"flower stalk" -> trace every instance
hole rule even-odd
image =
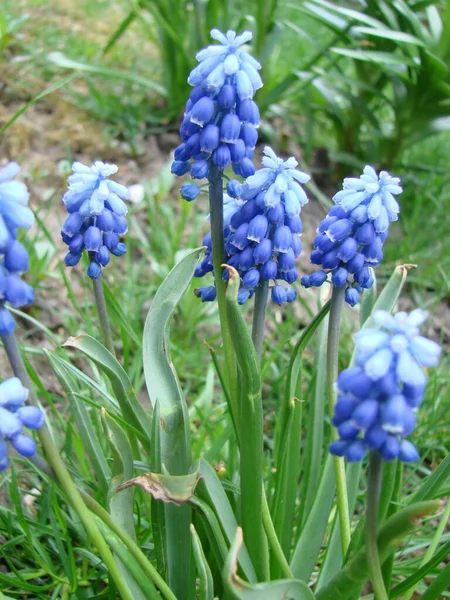
[[[335,383],[338,376],[338,362],[340,331],[340,327],[345,296],[345,287],[333,287],[330,311],[328,332],[327,349],[327,393],[330,415],[332,415],[336,401]],[[349,508],[345,468],[343,457],[333,456],[336,484],[337,500],[341,537],[341,542],[342,556],[345,557],[350,543],[351,532],[350,527]],[[332,435],[336,436],[334,429]]]
[[[252,329],[252,338],[258,359],[261,360],[264,338],[266,310],[268,300],[269,282],[264,279],[256,291]]]
[[[382,477],[382,458],[379,452],[376,450],[370,453],[369,478],[367,493],[366,528],[366,545],[368,565],[376,600],[388,600],[388,595],[386,591],[382,573],[377,541],[379,505]]]
[[[102,274],[97,278],[93,279],[93,286],[99,322],[105,346],[115,357],[115,352],[112,335],[110,323],[107,310],[103,286]]]

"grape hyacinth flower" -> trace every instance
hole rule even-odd
[[[302,206],[309,200],[301,185],[309,180],[308,175],[296,169],[298,162],[292,157],[284,161],[278,157],[270,147],[265,147],[262,162],[264,167],[246,179],[240,191],[240,197],[234,199],[228,196],[224,208],[224,226],[226,263],[236,269],[241,277],[241,286],[238,296],[238,302],[242,304],[252,296],[257,286],[264,281],[273,281],[272,294],[272,301],[279,305],[293,301],[296,297],[296,291],[290,286],[298,278],[294,260],[300,255],[302,247],[301,241],[302,225],[300,214]],[[201,277],[213,271],[211,243],[211,237],[208,233],[203,242],[207,249],[205,259],[197,267],[196,276]],[[198,288],[197,295],[204,301],[212,301],[216,298],[211,287]],[[228,185],[229,191],[233,193],[234,186]],[[284,281],[288,285],[279,285],[278,280]],[[225,270],[223,275],[226,279],[229,273]]]
[[[34,214],[28,206],[29,193],[25,184],[13,178],[21,172],[18,163],[10,162],[4,168],[0,169],[0,335],[10,335],[15,330],[15,321],[9,310],[5,306],[6,301],[16,309],[31,304],[34,299],[34,292],[32,287],[21,279],[21,275],[29,269],[29,259],[27,251],[21,242],[17,240],[17,228],[30,228],[34,221]]]
[[[399,206],[395,197],[402,192],[399,178],[390,176],[387,172],[381,171],[379,177],[372,167],[366,166],[360,178],[344,178],[343,189],[333,197],[334,205],[319,226],[311,255],[311,263],[322,266],[322,270],[303,277],[301,282],[304,287],[321,286],[331,273],[331,283],[337,287],[346,287],[345,296],[347,303],[353,306],[359,302],[361,292],[371,287],[374,281],[369,268],[375,268],[383,258],[382,248],[388,234],[389,223],[398,219]]]
[[[258,137],[257,130],[260,118],[258,107],[252,97],[263,84],[258,72],[262,66],[242,47],[252,39],[252,33],[246,30],[241,36],[230,30],[225,34],[214,28],[210,36],[221,43],[209,46],[198,53],[196,57],[199,63],[189,75],[188,82],[194,88],[186,105],[186,112],[180,127],[181,144],[175,150],[172,172],[179,177],[189,173],[193,179],[208,178],[211,162],[221,171],[230,164],[236,174],[245,177],[254,174],[255,170],[251,160]],[[192,187],[184,190],[186,194],[181,193],[189,202],[197,195]]]
[[[120,241],[120,237],[127,232],[127,224],[125,216],[127,212],[127,207],[124,201],[129,197],[129,192],[126,187],[107,178],[118,171],[118,166],[97,161],[90,167],[75,161],[72,167],[73,173],[68,179],[69,187],[62,200],[70,214],[64,223],[61,231],[63,241],[69,246],[69,251],[65,258],[65,265],[72,267],[78,264],[81,258],[83,251],[87,250],[90,261],[87,273],[91,278],[96,279],[101,275],[102,270],[110,261],[110,255],[121,256],[126,252],[126,245]]]
[[[38,407],[32,406],[22,406],[28,397],[28,390],[22,386],[21,382],[16,376],[0,383],[0,471],[6,469],[9,463],[7,451],[7,444],[10,443],[13,448],[24,457],[30,457],[34,455],[36,451],[36,444],[32,438],[22,433],[24,427],[36,430],[40,429],[44,423],[44,414]]]
[[[374,311],[373,320],[381,329],[367,328],[355,334],[356,354],[356,366],[343,370],[337,380],[338,399],[334,410],[333,425],[338,429],[339,439],[330,444],[330,452],[338,456],[344,456],[350,461],[361,461],[368,450],[378,450],[385,461],[397,458],[406,462],[418,460],[419,456],[416,447],[405,438],[413,431],[416,421],[416,413],[423,399],[426,381],[424,368],[437,366],[441,350],[438,344],[420,335],[419,327],[427,319],[427,313],[419,308],[409,314],[402,312],[392,315],[386,311]]]

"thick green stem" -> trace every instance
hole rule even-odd
[[[91,513],[86,506],[78,490],[62,460],[59,451],[54,444],[48,426],[45,424],[38,432],[39,439],[46,455],[50,466],[73,508],[77,513],[85,528],[88,535],[96,547],[111,576],[112,577],[123,600],[134,600],[123,575],[110,550],[99,530]],[[31,384],[14,334],[1,336],[9,360],[14,373],[30,391],[29,403],[35,406],[39,406],[31,391]]]
[[[327,349],[327,393],[329,406],[330,416],[332,416],[336,399],[335,385],[338,375],[338,361],[341,320],[345,296],[345,287],[333,287],[329,319]],[[337,499],[341,538],[342,556],[345,557],[350,543],[351,532],[350,527],[349,508],[344,458],[335,456],[334,455],[333,460],[335,472]],[[334,428],[332,436],[337,436]]]
[[[261,360],[264,337],[265,329],[265,320],[269,288],[269,282],[264,279],[260,286],[257,287],[255,297],[255,301],[252,330],[252,338],[258,359]]]
[[[239,419],[237,375],[237,367],[231,339],[226,306],[226,284],[222,277],[223,265],[225,260],[224,247],[223,206],[223,189],[222,176],[219,170],[212,163],[209,176],[209,196],[212,248],[215,283],[224,351],[226,371],[225,376],[229,392],[229,407],[236,432],[238,438]]]
[[[369,480],[367,494],[366,525],[366,542],[367,560],[371,579],[375,594],[375,600],[388,600],[388,595],[385,588],[382,572],[377,542],[378,521],[379,511],[379,504],[381,488],[382,474],[382,459],[379,452],[376,450],[370,453]]]
[[[99,277],[93,280],[93,286],[99,321],[105,346],[115,357],[115,352],[109,319],[106,304],[103,287],[102,274]]]

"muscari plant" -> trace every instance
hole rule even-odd
[[[398,587],[391,588],[392,559],[400,542],[414,531],[421,519],[436,513],[449,467],[447,458],[411,497],[402,497],[402,464],[420,460],[419,451],[408,438],[414,429],[427,382],[426,368],[438,365],[440,346],[419,334],[427,315],[422,309],[393,313],[406,276],[406,266],[399,266],[377,298],[374,269],[381,261],[390,223],[398,218],[399,179],[367,166],[360,178],[347,178],[329,213],[318,227],[310,262],[322,268],[302,278],[303,288],[296,288],[295,260],[301,252],[302,208],[308,199],[302,186],[310,177],[297,169],[295,158],[280,159],[269,146],[264,149],[263,168],[256,171],[252,161],[260,118],[254,96],[262,84],[259,65],[243,46],[252,35],[213,30],[212,37],[221,43],[201,51],[189,81],[193,88],[180,129],[182,143],[176,148],[172,171],[179,176],[189,173],[196,182],[183,184],[181,194],[189,202],[208,192],[211,229],[200,248],[188,252],[163,281],[151,303],[144,329],[142,363],[152,411],[144,411],[118,358],[121,349],[111,332],[101,273],[113,256],[124,255],[128,189],[108,178],[118,168],[98,161],[91,168],[75,162],[63,202],[69,213],[61,235],[69,250],[64,262],[71,268],[86,257],[105,345],[87,334],[68,339],[64,347],[82,353],[108,380],[94,384],[104,403],[86,407],[82,390],[89,380],[65,354],[46,353],[65,391],[89,461],[92,488],[66,461],[41,407],[14,332],[16,324],[10,308],[31,304],[33,292],[20,276],[28,270],[27,252],[16,236],[33,221],[25,185],[14,179],[20,169],[12,162],[0,174],[0,225],[2,262],[1,339],[15,376],[0,383],[0,470],[8,468],[7,444],[29,460],[43,479],[43,487],[55,481],[61,498],[77,516],[93,548],[85,558],[109,574],[108,596],[128,599],[191,599],[354,599],[370,578],[376,599],[396,598]],[[211,277],[210,285],[197,288],[199,299],[218,303],[222,343],[211,349],[226,404],[222,417],[230,422],[224,456],[229,468],[215,468],[201,455],[193,457],[188,407],[169,354],[169,322],[192,277]],[[262,388],[268,297],[281,312],[309,287],[326,285],[319,310],[296,339],[285,378],[285,393],[278,401],[278,414],[273,439],[266,441]],[[355,335],[355,352],[350,364],[339,374],[340,325],[345,316],[344,305],[360,306],[361,328]],[[318,364],[308,364],[303,352],[317,330],[321,341]],[[357,489],[365,474],[367,453],[369,461],[365,511],[355,511]],[[421,573],[425,576],[443,555],[437,537]],[[447,587],[448,575],[438,575],[425,594],[435,599]],[[313,371],[314,395],[304,388],[302,376],[307,367]],[[251,334],[241,310],[254,299]],[[410,595],[418,580],[413,573],[399,587]],[[304,432],[301,404],[308,403],[310,431]],[[38,431],[39,447],[22,432],[24,426]],[[71,570],[70,593],[82,593]],[[448,511],[444,512],[438,532],[444,529]],[[94,425],[100,417],[103,436]],[[33,590],[44,583],[37,576]]]

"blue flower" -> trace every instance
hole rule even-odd
[[[62,228],[62,238],[69,248],[69,252],[65,258],[65,265],[72,267],[78,264],[85,249],[89,254],[90,264],[86,273],[92,278],[98,278],[101,274],[102,268],[110,262],[110,253],[120,257],[126,250],[126,246],[120,242],[120,236],[127,232],[127,224],[125,216],[127,212],[127,207],[124,201],[130,196],[126,187],[107,178],[118,171],[118,166],[97,161],[90,167],[77,162],[71,167],[75,173],[68,178],[69,188],[62,198],[69,214]]]
[[[221,43],[217,45],[212,45],[200,51],[196,57],[199,63],[189,75],[188,81],[193,88],[186,106],[186,112],[180,127],[180,135],[183,143],[176,148],[172,170],[174,174],[180,176],[190,172],[192,178],[201,179],[209,176],[209,166],[212,161],[221,171],[231,164],[235,174],[246,177],[254,173],[254,169],[251,159],[258,136],[259,111],[252,99],[257,90],[263,85],[259,72],[261,65],[241,47],[253,38],[249,30],[238,36],[231,30],[224,34],[214,28],[211,32],[211,37]]]
[[[340,374],[337,381],[338,399],[334,410],[333,425],[338,428],[339,439],[331,444],[330,451],[334,454],[345,457],[350,461],[362,460],[368,450],[379,450],[385,460],[400,459],[407,462],[417,460],[419,456],[415,446],[405,439],[415,428],[417,409],[423,398],[426,381],[424,367],[437,366],[442,348],[437,343],[420,335],[419,327],[427,317],[427,313],[419,308],[409,314],[402,312],[392,315],[385,311],[375,311],[373,318],[380,329],[364,328],[354,336],[356,347],[356,366],[345,370]]]
[[[320,271],[320,277],[304,276],[301,281],[303,286],[321,285],[328,277],[322,278],[325,272],[331,272],[331,283],[337,287],[346,287],[345,298],[348,303],[353,306],[358,303],[363,290],[372,287],[374,280],[369,269],[377,267],[383,258],[383,245],[387,237],[389,223],[397,219],[399,208],[394,196],[402,192],[402,188],[398,185],[401,179],[392,177],[386,172],[381,172],[379,177],[371,166],[366,166],[360,178],[346,178],[342,190],[334,196],[335,205],[319,225],[311,254],[311,262],[322,267],[325,271]]]
[[[302,230],[300,214],[301,208],[308,200],[300,183],[308,181],[309,176],[296,170],[297,163],[293,157],[285,161],[276,156],[271,148],[265,147],[263,161],[264,167],[246,180],[239,191],[234,183],[229,186],[232,192],[241,191],[239,196],[233,199],[225,194],[224,209],[224,230],[226,263],[236,269],[241,277],[241,291],[238,299],[242,304],[251,297],[256,289],[264,280],[273,281],[272,300],[277,304],[295,301],[296,291],[290,286],[298,279],[294,261],[300,255],[302,247],[300,237]],[[211,243],[208,238],[206,256],[196,271],[196,276],[201,277],[212,271]],[[202,291],[201,297],[204,301],[215,299]],[[278,280],[284,281],[287,285],[281,285]],[[225,271],[223,275],[226,279],[229,274]]]
[[[26,186],[21,182],[12,179],[20,172],[20,168],[16,163],[10,162],[0,172],[0,335],[10,335],[15,330],[15,320],[5,305],[6,301],[17,309],[30,304],[34,301],[34,292],[31,286],[21,279],[21,274],[29,270],[29,258],[26,249],[16,238],[18,227],[29,228],[35,220],[32,212],[27,206],[29,195]]]
[[[0,471],[6,469],[9,463],[7,451],[7,443],[10,443],[15,449],[19,453],[26,457],[32,456],[36,451],[36,445],[33,439],[27,436],[22,433],[23,427],[36,430],[40,429],[44,423],[44,414],[38,407],[32,406],[22,406],[26,401],[28,397],[28,390],[23,387],[19,379],[14,377],[0,383]]]

